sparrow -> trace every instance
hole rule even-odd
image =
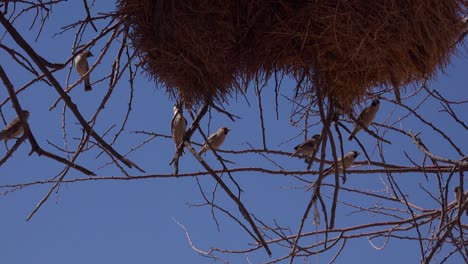
[[[345,170],[346,169],[350,167],[354,162],[356,158],[360,153],[357,151],[351,151],[344,156],[344,162],[341,162],[341,158],[338,159],[338,166],[339,172],[343,172],[343,166]],[[326,176],[330,175],[330,174],[334,173],[335,166],[333,165],[328,168],[324,170],[323,174]]]
[[[354,127],[354,128],[351,134],[348,138],[350,142],[355,136],[362,128],[363,125],[366,129],[372,123],[379,109],[380,103],[379,99],[374,99],[371,104],[371,105],[365,108],[360,114],[357,119],[358,122],[355,122]]]
[[[173,140],[175,144],[176,150],[176,152],[179,146],[179,145],[183,143],[184,138],[186,130],[187,121],[184,117],[183,114],[183,110],[181,106],[182,105],[176,104],[173,109],[174,113],[171,123],[171,131]]]
[[[300,153],[306,157],[306,160],[312,158],[312,155],[318,150],[320,143],[320,136],[321,135],[317,134],[313,136],[313,137],[298,145],[294,148],[295,152],[290,157],[295,156]]]
[[[92,57],[93,55],[90,51],[86,50],[84,50],[74,58],[74,65],[80,77],[82,77],[89,71],[89,67],[87,59],[88,57]],[[87,75],[87,76],[83,78],[84,83],[85,87],[85,91],[91,91],[92,89],[89,78],[90,74]]]
[[[19,136],[24,132],[24,128],[19,117],[15,117],[4,129],[0,131],[0,140],[5,140],[5,142],[11,139],[15,138]],[[27,120],[28,119],[30,114],[28,110],[23,110],[22,113],[23,117]]]
[[[454,188],[455,195],[457,203],[461,201],[462,203],[466,202],[463,200],[466,200],[466,197],[468,197],[466,193],[464,195],[462,192],[460,186],[458,186]],[[465,211],[466,215],[468,215],[468,209],[467,207]],[[463,195],[462,196],[462,197],[459,196]]]
[[[230,129],[226,127],[223,127],[218,129],[218,131],[208,137],[207,142],[204,143],[198,154],[201,155],[207,151],[212,149],[217,150],[218,150],[221,145],[222,145],[224,141],[226,136],[230,130]]]

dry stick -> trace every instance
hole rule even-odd
[[[332,117],[335,115],[332,112],[333,107],[330,103],[327,113],[328,111],[327,116],[325,116],[324,109],[323,101],[320,100],[319,105],[320,114],[324,124],[324,128],[329,136],[333,159],[337,161],[336,145],[330,128],[331,124]],[[335,180],[334,194],[333,197],[332,206],[330,218],[330,223],[329,228],[332,229],[334,228],[335,217],[338,194],[340,187],[339,174],[341,173],[337,166],[339,166],[335,161],[333,165],[335,168],[334,172]],[[341,156],[341,161],[343,169],[342,171],[343,175],[343,178],[346,179],[346,168],[344,168],[344,151],[343,151],[341,134],[339,132],[339,137],[341,144],[340,150]],[[319,176],[325,178],[327,175]],[[343,184],[346,181],[344,179]]]
[[[277,228],[273,228],[267,225],[262,221],[261,220],[254,216],[252,217],[258,222],[263,225],[263,228],[268,230],[272,232],[278,236],[279,237],[283,238],[284,241],[288,244],[292,246],[293,243],[288,239],[286,239],[286,235],[287,236],[281,228],[282,227],[279,227],[276,221],[277,220],[273,220]],[[313,252],[306,249],[298,246],[299,249],[309,254],[313,254]],[[272,239],[270,238],[272,237],[268,236],[269,239]]]
[[[458,123],[466,129],[464,130],[468,130],[468,126],[461,120],[460,120],[451,106],[451,104],[460,104],[455,102],[450,102],[444,97],[436,90],[430,91],[424,84],[424,89],[432,96],[439,101],[444,108],[447,113]]]
[[[174,176],[174,174],[152,174],[148,175],[134,176],[130,178],[126,177],[105,176],[99,177],[94,177],[78,178],[67,180],[63,180],[64,183],[70,183],[92,181],[104,181],[108,180],[115,181],[140,180],[164,178],[164,179],[168,179]],[[243,168],[229,169],[229,173],[251,173],[253,172],[284,176],[289,175],[320,175],[319,171],[289,171],[287,172],[283,170],[272,170],[264,168],[250,167]],[[365,174],[388,173],[409,173],[413,175],[416,172],[422,172],[420,168],[415,168],[404,170],[392,170],[388,169],[378,170],[348,170],[348,174]],[[0,188],[14,188],[22,186],[26,186],[41,185],[55,183],[57,180],[47,180],[43,181],[37,181],[29,183],[10,185],[0,185]],[[198,172],[191,172],[177,175],[179,177],[201,177],[210,175],[210,172],[206,171],[202,171]],[[227,171],[223,169],[213,170],[217,174],[225,172]],[[443,171],[449,173],[454,167],[450,167]],[[332,187],[335,185],[327,184],[321,184]],[[432,173],[439,173],[433,170],[428,172]],[[399,200],[394,198],[390,198],[394,201]],[[468,170],[466,167],[462,170]],[[341,189],[345,189],[344,187],[340,187]],[[375,197],[381,197],[380,195]]]
[[[289,263],[293,263],[294,258],[296,253],[295,252],[298,245],[299,240],[301,237],[301,233],[305,223],[306,218],[307,218],[309,213],[312,206],[320,196],[320,191],[321,183],[324,177],[322,172],[324,163],[323,162],[325,155],[325,150],[327,135],[331,135],[329,128],[327,126],[325,115],[323,112],[323,102],[320,96],[318,100],[321,118],[325,124],[322,130],[322,135],[323,139],[322,144],[322,157],[319,170],[320,174],[316,182],[314,192],[308,204],[301,220],[298,232],[294,241],[294,244],[291,250],[291,257]],[[328,124],[329,122],[331,120],[328,120]],[[325,235],[328,237],[328,234]]]
[[[213,102],[210,106],[219,112],[226,115],[230,120],[231,118],[231,121],[235,122],[235,118],[240,119],[242,118],[240,117],[235,115],[225,110],[220,107],[216,106]]]
[[[422,241],[422,235],[420,230],[419,225],[416,219],[416,216],[408,201],[406,197],[394,178],[390,173],[388,173],[389,177],[389,180],[393,182],[393,185],[400,194],[402,198],[401,198],[406,206],[411,215],[411,219],[414,225],[419,238],[418,240],[422,257],[423,257],[424,260],[424,253]]]
[[[101,102],[96,112],[91,119],[93,122],[93,126],[96,121],[98,113],[105,108],[105,105],[110,98],[114,90],[117,83],[120,79],[121,75],[119,74],[120,68],[120,59],[123,53],[124,49],[126,45],[126,39],[127,37],[125,32],[124,36],[121,44],[113,63],[111,72],[110,74],[109,87],[108,91]],[[123,67],[122,72],[129,66],[129,71],[130,95],[128,106],[124,120],[122,125],[116,134],[111,142],[111,146],[117,140],[118,136],[124,128],[127,121],[132,108],[131,108],[133,100],[133,72],[131,68],[131,64],[127,62]],[[108,43],[110,43],[112,39],[117,35],[115,31]],[[127,60],[130,61],[130,59]]]
[[[98,31],[92,19],[89,8],[87,2],[87,0],[83,0],[85,10],[87,15],[85,21],[85,22],[89,22],[96,33]]]
[[[210,201],[204,191],[199,179],[196,177],[195,179],[200,193],[205,201],[205,202],[206,203],[197,205],[193,204],[189,204],[190,206],[201,207],[206,205],[210,206],[212,218],[214,221],[216,225],[218,232],[220,232],[220,225],[218,220],[215,214],[215,209],[217,209],[223,212],[224,212],[231,217],[238,223],[240,224],[240,226],[246,230],[246,232],[250,233],[250,230],[243,225],[245,224],[242,223],[236,218],[226,210],[222,209],[222,208],[217,206],[214,202],[216,189],[217,189],[218,185],[216,184],[212,193],[212,200]]]
[[[431,262],[431,260],[435,254],[443,244],[446,238],[451,232],[454,227],[455,227],[455,223],[452,222],[448,224],[448,227],[444,234],[437,240],[436,244],[429,253],[429,254],[426,258],[423,254],[423,258],[424,264],[427,264]]]
[[[301,233],[305,223],[306,218],[307,218],[311,208],[318,198],[319,188],[320,190],[320,185],[318,185],[315,190],[310,200],[302,217],[299,229],[295,238],[293,246],[290,252],[291,258],[289,262],[291,264],[292,264],[296,253],[296,248],[298,248],[298,242],[301,236]]]
[[[446,163],[453,164],[460,164],[464,161],[460,161],[442,158],[442,157],[432,154],[423,143],[419,137],[419,134],[412,134],[414,133],[410,130],[408,133],[409,137],[410,135],[413,140],[413,143],[424,153],[432,159],[435,160]]]
[[[23,136],[16,141],[14,145],[0,161],[0,166],[4,164],[13,154],[19,147],[27,138],[25,134],[23,134]]]
[[[7,53],[9,53],[13,60],[14,60],[22,67],[27,71],[31,73],[37,77],[39,76],[39,74],[34,68],[32,64],[28,61],[26,57],[25,57],[20,53],[19,53],[12,49],[2,44],[0,44],[0,48],[4,49]],[[20,61],[18,58],[18,57],[22,59],[25,62]]]
[[[26,220],[29,221],[48,199],[53,192],[62,182],[67,174],[68,174],[69,170],[70,167],[66,167],[61,173],[61,175],[59,178],[49,191],[43,198],[36,206],[27,218]],[[72,156],[72,161],[75,161],[79,156],[82,152],[84,147],[85,147],[86,142],[88,142],[90,137],[90,134],[86,133],[83,132],[83,136],[86,139],[82,139],[73,157]],[[113,158],[112,156],[109,157]]]
[[[462,210],[462,203],[461,201],[457,201],[458,207],[457,224],[460,230],[464,230],[463,229],[461,221],[461,216],[466,209]],[[463,232],[460,232],[460,241],[462,242],[461,245],[466,245],[466,241],[465,241]],[[463,176],[463,171],[459,170],[460,180],[460,186],[463,186],[463,180],[464,174]],[[466,254],[466,258],[464,255],[465,261],[468,257],[468,247],[464,246],[463,248],[464,248]],[[465,204],[465,208],[468,203],[466,200]],[[462,198],[462,195],[460,195],[460,198]],[[465,193],[464,197],[466,195]]]
[[[209,200],[208,199],[203,191],[202,187],[198,178],[197,179],[197,184],[202,195],[206,203],[206,205],[210,205],[212,209],[212,216],[215,222],[219,232],[220,230],[218,221],[214,214],[214,209],[218,209],[220,211],[224,213],[231,218],[237,223],[250,235],[255,239],[255,234],[252,233],[244,223],[230,212],[214,203],[214,196],[211,201]]]
[[[216,181],[226,193],[238,206],[240,212],[245,219],[250,225],[253,230],[258,237],[252,237],[258,242],[260,242],[265,249],[269,256],[272,254],[266,242],[254,222],[249,213],[243,204],[238,198],[229,188],[224,182],[212,169],[194,149],[191,145],[189,141],[184,141],[184,145],[200,163],[210,174]]]
[[[338,199],[338,195],[340,188],[340,182],[338,177],[336,173],[335,180],[335,184],[333,198],[331,210],[330,223],[330,229],[334,229],[336,211]],[[334,126],[339,138],[340,144],[340,151],[342,155],[341,160],[342,158],[343,164],[343,185],[346,181],[346,168],[344,168],[344,153],[342,136],[339,130],[337,123],[335,122]],[[330,135],[332,147],[334,147],[333,137],[331,136]]]
[[[34,151],[40,156],[44,155],[44,156],[48,157],[75,169],[82,172],[87,175],[96,175],[95,173],[62,157],[59,156],[44,150],[40,147],[31,131],[29,126],[27,122],[22,114],[22,109],[16,96],[14,88],[12,84],[8,78],[2,66],[0,64],[0,76],[10,96],[13,105],[21,122],[24,129],[24,134],[28,139],[31,145],[31,150],[29,154],[30,156]]]
[[[368,232],[360,233],[356,233],[352,231],[358,231],[363,228],[369,228],[369,226],[356,226],[349,228],[337,230],[337,228],[331,232],[339,232],[341,236],[332,238],[330,241],[335,241],[342,238],[347,239],[357,238],[387,234],[391,232],[407,231],[413,227],[410,225],[406,225],[409,223],[406,221],[411,221],[411,219],[401,222],[397,223],[392,221],[393,225],[388,222],[381,222],[380,224],[384,226],[390,225],[392,228],[387,229]],[[246,250],[242,250],[234,251],[237,253],[244,253],[251,252],[259,248],[256,246]],[[418,238],[414,238],[405,236],[405,237],[393,235],[391,236],[400,239],[418,240]],[[434,218],[434,214],[430,215],[425,215],[425,217],[430,217],[430,219],[423,221],[425,225],[426,224],[431,222]],[[323,233],[327,230],[321,230],[315,232],[307,233],[308,237],[314,235],[318,233]],[[279,239],[270,240],[269,243],[278,243],[284,240],[283,238],[277,238]],[[307,247],[309,249],[324,244],[322,240],[321,242],[315,244]],[[349,235],[344,235],[345,232],[353,232]],[[430,241],[430,238],[425,238],[424,241]],[[215,250],[215,251],[226,252],[230,252],[228,251]],[[273,261],[266,263],[275,263]],[[465,224],[464,228],[468,228]],[[329,248],[323,250],[321,251],[327,250]],[[287,257],[286,255],[283,259]]]
[[[257,86],[257,94],[259,111],[260,125],[261,123],[262,140],[263,148],[266,149],[267,149],[266,137],[265,132],[265,125],[263,115],[263,108],[262,104],[261,93],[263,89]]]
[[[126,34],[120,48],[117,56],[112,68],[113,73],[117,76],[115,79],[111,78],[108,91],[101,102],[96,112],[91,119],[93,123],[92,122],[92,127],[94,124],[100,111],[104,109],[105,105],[110,98],[113,93],[115,86],[117,82],[120,78],[118,75],[118,67],[120,59],[119,59],[124,50],[125,44]],[[129,69],[130,79],[130,97],[127,110],[124,121],[120,129],[116,134],[110,144],[113,145],[124,128],[128,119],[130,113],[133,100],[133,92],[134,88],[133,83],[133,73],[131,65],[126,64],[125,63],[124,69],[128,65]],[[139,168],[135,163],[134,165],[138,170],[143,171],[143,169]],[[111,38],[112,39],[115,37],[116,33],[115,31]],[[99,156],[103,153],[101,152],[98,156]],[[103,150],[107,152],[105,148]],[[127,154],[123,155],[127,157]],[[119,165],[116,163],[117,167]],[[113,74],[112,77],[115,75]]]
[[[447,140],[447,141],[458,153],[461,157],[465,156],[458,146],[442,131],[433,124],[431,122],[427,121],[413,109],[403,104],[399,104],[391,100],[387,99],[387,101],[391,102],[400,106],[406,109],[407,110],[422,122],[433,129],[435,131]]]
[[[203,256],[211,258],[215,260],[218,260],[225,263],[227,262],[211,254],[211,251],[205,252],[207,251],[203,251],[196,247],[193,242],[188,231],[185,226],[180,223],[173,217],[172,218],[175,223],[184,230],[185,234],[190,246],[192,249],[193,250]]]
[[[457,166],[463,166],[463,159],[460,161],[454,161],[447,159],[442,158],[431,153],[420,139],[418,136],[413,134],[411,130],[407,133],[413,138],[413,141],[422,152],[430,158],[435,165],[438,165],[437,161],[445,162],[454,164],[454,170],[455,170]],[[445,204],[443,199],[442,204],[441,214],[440,218],[441,220],[439,224],[439,229],[438,234],[442,231],[445,217],[447,213]],[[460,178],[461,184],[460,186],[463,186],[463,177]],[[461,208],[461,203],[459,203],[458,206],[459,212]],[[440,191],[442,192],[442,188],[443,187],[439,186]],[[436,174],[440,175],[440,171]],[[460,173],[462,173],[462,171],[460,168]],[[452,171],[451,174],[453,173]],[[447,189],[446,192],[447,194]]]
[[[278,72],[276,71],[274,71],[275,85],[275,107],[276,119],[279,120],[279,104],[278,100],[279,94],[279,88],[281,87],[284,76],[282,73],[279,81],[278,78]]]
[[[410,225],[415,220],[417,221],[427,219],[421,224],[426,224],[439,216],[440,214],[438,210],[433,210],[426,213],[416,216],[415,218],[411,217],[405,219],[392,221],[376,222],[367,223],[359,225],[341,228],[330,230],[326,229],[310,232],[304,233],[303,236],[312,236],[318,234],[335,233],[339,233],[354,232],[359,230],[368,229],[373,229],[376,227],[387,226],[391,226],[394,231],[394,226],[402,226],[407,225],[404,227],[402,227],[402,230],[407,230],[414,227]],[[352,235],[357,237],[364,236],[381,233],[382,232],[378,230],[365,234],[361,234]],[[270,244],[280,242],[282,239],[277,238],[269,241]],[[291,235],[286,238],[289,239],[293,239],[298,235]]]
[[[424,252],[422,242],[422,237],[421,232],[419,229],[419,225],[417,221],[416,216],[412,208],[412,204],[408,202],[405,195],[396,182],[391,172],[388,171],[384,173],[386,173],[389,181],[390,183],[395,197],[398,197],[398,192],[401,196],[402,203],[404,202],[405,205],[411,215],[411,219],[416,229],[416,233],[418,234],[418,240],[421,253],[421,255],[424,259]],[[379,156],[380,154],[381,158],[385,163],[385,158],[382,152],[383,151],[379,151]]]
[[[31,58],[45,75],[65,103],[73,113],[81,125],[87,133],[91,135],[94,139],[106,149],[114,156],[128,167],[131,168],[135,166],[133,162],[126,158],[122,156],[116,151],[99,136],[89,125],[83,117],[79,111],[77,107],[72,101],[70,97],[64,91],[59,83],[43,63],[44,60],[37,54],[34,50],[22,37],[4,16],[4,15],[0,13],[0,22],[10,34],[10,35],[15,41]]]

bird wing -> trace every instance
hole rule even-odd
[[[354,153],[351,153],[347,154],[344,158],[343,166],[347,169],[348,168],[354,163],[356,156],[355,158]]]
[[[325,170],[324,169],[324,174],[327,175],[328,175],[334,172],[334,165],[333,163],[330,167]],[[341,162],[341,158],[338,158],[337,162],[338,168],[339,173],[341,171],[343,167],[343,163]],[[346,161],[346,156],[344,157],[345,159]]]
[[[199,153],[200,154],[204,153],[206,151],[210,148],[210,145],[212,145],[214,140],[215,140],[216,135],[217,137],[217,132],[209,136],[205,143],[203,144]]]
[[[367,114],[369,112],[369,108],[371,107],[366,107],[360,114],[357,119],[358,121],[362,123],[362,122],[364,118]]]
[[[19,119],[19,117],[15,117],[4,129],[4,130],[8,130],[13,129],[11,128],[19,125],[21,124],[21,123]]]
[[[316,144],[316,140],[314,139],[308,139],[310,140],[306,140],[302,145],[302,146],[306,146],[309,147],[314,148]]]
[[[214,133],[208,137],[207,141],[210,145],[215,141],[218,136],[218,132],[216,132]],[[205,144],[207,144],[206,142]]]
[[[174,115],[171,121],[171,132],[173,136],[175,132],[176,127],[175,129],[175,123],[177,116],[178,115]]]
[[[14,117],[16,118],[11,122],[1,131],[0,132],[0,140],[7,139],[13,136],[13,137],[17,135],[14,135],[20,128],[22,124],[18,117]]]

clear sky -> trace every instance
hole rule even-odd
[[[29,222],[27,217],[50,189],[52,184],[40,184],[5,193],[8,188],[0,188],[0,219],[0,263],[69,263],[212,263],[211,259],[201,256],[190,248],[185,232],[177,222],[186,227],[195,246],[207,251],[212,247],[236,250],[248,248],[253,239],[226,215],[216,210],[214,214],[219,223],[218,229],[209,206],[200,207],[204,202],[195,177],[155,177],[146,179],[85,181],[62,184]],[[295,177],[248,171],[232,174],[243,190],[242,201],[255,216],[271,226],[277,223],[295,233],[311,195],[304,182]],[[135,78],[132,109],[127,126],[113,147],[123,155],[151,137],[133,132],[140,131],[169,135],[174,101],[141,72]],[[55,7],[39,38],[35,40],[38,30],[37,26],[30,30],[31,15],[21,16],[14,24],[36,51],[49,61],[60,63],[71,57],[74,30],[54,36],[65,25],[85,17],[80,1],[68,1]],[[234,122],[212,109],[210,124],[206,117],[200,125],[205,132],[212,133],[223,125],[232,129],[222,148],[226,150],[242,150],[261,147],[261,131],[259,127],[259,113],[253,88],[247,92],[248,103],[242,96],[233,96],[225,109],[241,118]],[[18,96],[23,107],[31,112],[29,124],[40,145],[51,152],[63,154],[47,142],[63,147],[62,113],[64,106],[59,102],[57,109],[48,110],[57,97],[55,89],[40,81]],[[273,87],[267,87],[263,97],[268,149],[289,152],[302,141],[301,128],[290,124],[291,104],[288,99],[295,84],[289,79],[282,84],[279,100],[279,119],[276,118]],[[336,263],[417,263],[420,259],[418,242],[390,239],[383,250],[376,250],[365,237],[349,241]],[[28,156],[31,147],[26,141],[9,161],[0,167],[0,186],[51,179],[60,173],[64,166],[52,160],[32,154]],[[168,164],[174,153],[174,144],[169,138],[156,137],[127,156],[147,171],[128,170],[133,176],[154,175],[170,175],[174,169]],[[466,50],[455,56],[445,72],[429,83],[429,87],[438,91],[451,100],[468,101],[468,63]],[[125,117],[131,95],[126,76],[119,84],[99,118],[95,130],[102,135],[111,128],[105,140],[110,143]],[[341,191],[336,227],[341,228],[390,219],[378,214],[358,213],[359,209],[348,207],[345,202],[369,208],[385,204],[382,200]],[[302,160],[284,155],[267,154],[268,160],[260,155],[223,153],[229,169],[255,167],[278,170],[277,164],[286,170],[304,171],[306,166]],[[429,209],[439,207],[421,187],[433,192],[438,184],[433,173],[426,179],[422,173],[393,174],[401,189],[414,204]],[[428,100],[418,111],[449,135],[463,152],[468,148],[466,130],[440,111],[441,105],[435,100]],[[459,155],[434,131],[412,117],[393,125],[406,131],[422,132],[421,137],[432,152],[445,158],[460,159]],[[411,165],[404,155],[405,151],[420,164],[424,158],[410,139],[388,131],[385,137],[393,143],[384,147],[387,163]],[[92,84],[94,91],[85,94],[81,83],[69,94],[86,119],[90,119],[108,90],[109,79]],[[118,168],[107,164],[110,158],[94,148],[79,157],[77,163],[91,169],[101,178],[112,176],[126,178]],[[350,174],[345,187],[359,189],[382,194],[388,181],[384,173],[364,174]],[[31,80],[31,76],[15,64],[4,50],[0,50],[0,64],[8,74],[16,89]],[[391,124],[408,112],[382,99],[382,105],[375,122]],[[232,263],[262,263],[271,260],[262,249],[251,253],[218,255]],[[108,73],[118,48],[117,44],[110,48],[108,53],[91,74],[92,82],[101,79]],[[67,130],[68,147],[74,150],[81,134],[78,123],[68,110],[65,122]],[[180,160],[180,173],[205,171],[188,151]],[[329,261],[339,248],[335,248],[316,257],[304,258],[298,257],[294,263],[324,263]],[[380,161],[375,148],[376,140],[365,133],[358,134],[373,160]],[[215,201],[239,216],[237,208],[221,190],[216,190]],[[197,178],[210,200],[215,184],[211,176],[201,176]],[[91,9],[93,13],[113,10],[113,1],[99,1]],[[104,39],[91,48],[95,56],[89,60],[93,64],[102,51]],[[10,103],[1,107],[6,120],[12,120],[15,115]],[[465,124],[468,118],[466,105],[453,106]],[[54,75],[65,88],[69,66]],[[213,168],[220,169],[219,164],[212,153],[203,156]],[[324,186],[325,203],[330,207],[333,188]],[[76,170],[67,174],[66,179],[88,178]],[[22,52],[7,35],[0,42]],[[315,227],[310,216],[304,228],[305,232],[315,231]],[[355,142],[345,141],[345,152],[359,148]],[[272,245],[273,257],[283,256],[284,249]],[[408,105],[415,106],[426,94],[405,101]],[[318,133],[323,128],[320,124],[309,129],[309,135]],[[90,28],[83,37],[85,43],[96,33]],[[310,237],[300,240],[305,244],[314,243],[317,237]],[[73,68],[70,75],[70,84],[79,78]],[[1,84],[0,102],[7,98],[7,93]],[[449,263],[462,263],[460,256],[454,256]],[[193,138],[196,143],[202,142],[201,134],[196,133]],[[301,175],[302,179],[313,181],[317,176]],[[374,241],[377,247],[385,243],[381,238]],[[0,157],[6,153],[5,147],[0,144]],[[407,94],[414,92],[415,87],[407,87]],[[450,185],[450,192],[459,181],[453,181]],[[373,127],[381,136],[385,130]],[[99,21],[97,27],[103,27],[107,22]],[[325,183],[334,183],[330,176]],[[365,161],[365,157],[359,156],[358,161]],[[449,202],[455,198],[449,193]],[[324,229],[323,220],[318,229]],[[0,33],[4,34],[4,28],[0,26]],[[465,225],[468,217],[463,217]],[[13,140],[8,143],[11,148]]]

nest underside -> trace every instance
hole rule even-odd
[[[131,28],[131,39],[142,60],[146,72],[173,95],[188,104],[211,100],[224,100],[243,84],[276,73],[288,74],[298,81],[308,79],[312,85],[295,89],[302,89],[301,93],[313,95],[318,92],[343,106],[349,106],[380,87],[390,87],[397,90],[401,86],[433,77],[437,70],[444,68],[466,28],[466,23],[460,21],[466,14],[467,0],[373,0],[288,1],[282,0],[194,1],[148,0],[118,0],[119,12]]]

